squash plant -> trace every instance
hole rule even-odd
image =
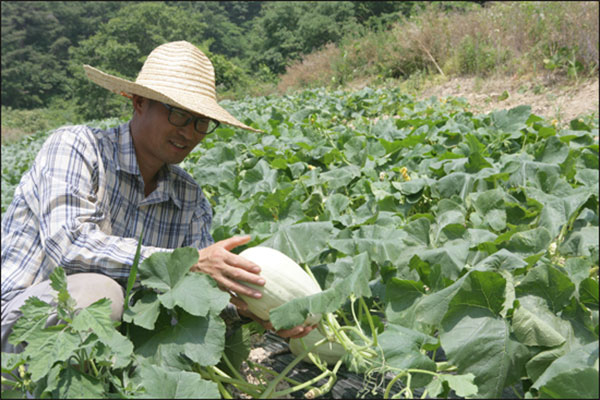
[[[276,329],[298,325],[310,315],[321,314],[321,335],[345,348],[340,362],[326,363],[308,342],[284,374],[262,370],[273,379],[265,385],[250,385],[239,376],[217,310],[223,303],[200,302],[209,307],[201,311],[186,303],[183,266],[173,267],[187,250],[157,256],[165,270],[181,271],[171,277],[158,274],[160,267],[140,263],[141,290],[132,295],[132,305],[118,331],[133,344],[130,367],[113,370],[120,383],[108,391],[134,397],[162,389],[142,386],[147,381],[196,379],[206,383],[211,395],[227,397],[232,385],[254,397],[284,396],[274,388],[282,379],[311,396],[322,395],[333,388],[341,367],[364,374],[366,383],[375,380],[385,397],[412,397],[418,392],[430,397],[461,397],[598,398],[598,287],[599,165],[597,117],[580,118],[560,127],[532,113],[529,105],[474,115],[463,98],[417,100],[395,89],[365,89],[351,93],[308,90],[291,95],[221,102],[233,115],[265,132],[261,134],[220,127],[181,164],[201,185],[214,210],[212,233],[216,241],[242,233],[254,237],[247,247],[266,246],[284,253],[312,275],[323,291],[271,309],[269,317]],[[38,143],[2,148],[2,201],[4,210],[20,174],[8,171],[10,164],[26,169],[27,149]],[[318,382],[297,382],[285,375],[306,356],[321,370]],[[84,343],[101,355],[102,339],[89,333]],[[3,357],[3,369],[19,372],[20,358]],[[384,373],[403,384],[400,392],[378,378]],[[210,325],[200,344],[189,333],[192,326],[199,331]],[[173,390],[162,397],[193,395],[172,385]],[[201,287],[217,296],[219,291],[207,281]],[[58,377],[57,365],[68,361],[52,365],[50,377]],[[48,368],[33,367],[36,378]],[[23,374],[31,382],[31,363]],[[236,337],[246,338],[246,327]]]

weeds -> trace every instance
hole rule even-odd
[[[432,4],[420,14],[407,18],[399,17],[398,21],[387,31],[371,31],[358,36],[344,38],[337,46],[331,45],[288,67],[278,86],[279,92],[284,92],[290,88],[339,85],[369,76],[376,76],[379,81],[390,79],[406,79],[417,73],[422,73],[455,76],[488,76],[494,73],[509,75],[547,75],[576,80],[595,75],[598,70],[598,40],[599,30],[597,2],[490,2],[484,7],[465,12],[447,12]]]

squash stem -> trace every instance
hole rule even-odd
[[[303,389],[311,386],[315,383],[324,378],[332,374],[332,371],[326,370],[319,375],[305,382],[290,388],[277,392],[273,393],[272,398],[281,398],[286,395]]]
[[[223,383],[227,383],[232,385],[250,395],[257,398],[261,393],[255,390],[263,387],[260,385],[256,385],[249,383],[244,380],[235,379],[229,376],[224,372],[218,368],[214,366],[206,368],[206,371],[212,381]]]
[[[267,367],[260,364],[254,363],[250,361],[247,361],[248,365],[252,368],[258,368],[264,372],[268,373],[272,376],[277,376],[279,373]],[[282,378],[284,380],[291,384],[295,386],[300,384],[302,383],[286,376]]]
[[[360,297],[359,300],[360,304],[361,304],[365,311],[365,315],[369,324],[369,326],[371,330],[371,334],[373,338],[372,341],[372,345],[373,347],[377,347],[377,331],[374,325],[374,323],[371,315],[367,305],[363,297]]]
[[[402,377],[406,375],[410,375],[407,371],[403,371],[397,375],[390,381],[386,387],[383,397],[384,399],[388,399],[392,388],[393,386],[396,382],[398,380]]]
[[[342,363],[340,359],[336,364],[331,372],[330,371],[330,376],[327,382],[322,386],[318,388],[314,388],[305,394],[305,398],[311,399],[329,392],[332,388],[337,379],[337,373]]]
[[[223,358],[227,366],[228,366],[235,378],[245,381],[245,379],[240,373],[233,365],[226,355],[224,351],[223,354]]]
[[[312,346],[308,349],[304,351],[291,362],[286,367],[281,373],[270,382],[264,392],[260,396],[260,398],[270,398],[271,394],[274,390],[276,386],[291,370],[297,364],[311,351],[315,348],[327,342],[327,337],[318,341]]]

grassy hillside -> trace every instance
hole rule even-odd
[[[402,81],[427,77],[479,76],[484,78],[494,76],[545,76],[560,80],[566,78],[574,81],[598,74],[598,2],[489,2],[482,8],[476,8],[466,12],[446,12],[432,5],[419,15],[397,21],[387,30],[369,32],[362,36],[345,38],[339,45],[331,44],[317,52],[307,55],[302,61],[292,64],[281,78],[277,88],[280,93],[308,87],[340,87],[358,79],[376,85],[391,81]]]
[[[407,18],[398,13],[395,18],[387,17],[378,29],[360,30],[303,57],[301,61],[292,62],[283,74],[266,81],[257,79],[248,83],[247,79],[236,88],[219,93],[221,99],[240,100],[248,96],[280,95],[309,88],[318,88],[351,90],[364,87],[399,87],[406,92],[418,96],[431,87],[457,78],[476,79],[477,83],[473,89],[487,90],[487,81],[507,79],[524,81],[516,88],[520,92],[530,90],[535,94],[565,90],[584,82],[598,72],[598,39],[599,34],[598,2],[486,2],[484,7],[467,7],[452,11],[433,3],[420,13]],[[55,128],[66,123],[80,123],[84,120],[67,101],[55,101],[51,107],[29,110],[15,110],[2,106],[2,143],[7,143],[24,135]],[[503,96],[502,90],[495,98]]]

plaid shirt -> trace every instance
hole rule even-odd
[[[60,264],[66,273],[93,272],[105,274],[125,286],[136,251],[138,240],[143,228],[143,235],[140,262],[155,252],[188,246],[202,249],[214,242],[210,232],[212,210],[201,189],[191,176],[178,166],[168,165],[159,172],[158,187],[146,198],[144,194],[144,185],[138,166],[128,123],[105,131],[84,126],[70,126],[59,129],[47,139],[29,171],[24,175],[2,220],[1,269],[2,306],[27,287],[47,279],[54,268]]]

